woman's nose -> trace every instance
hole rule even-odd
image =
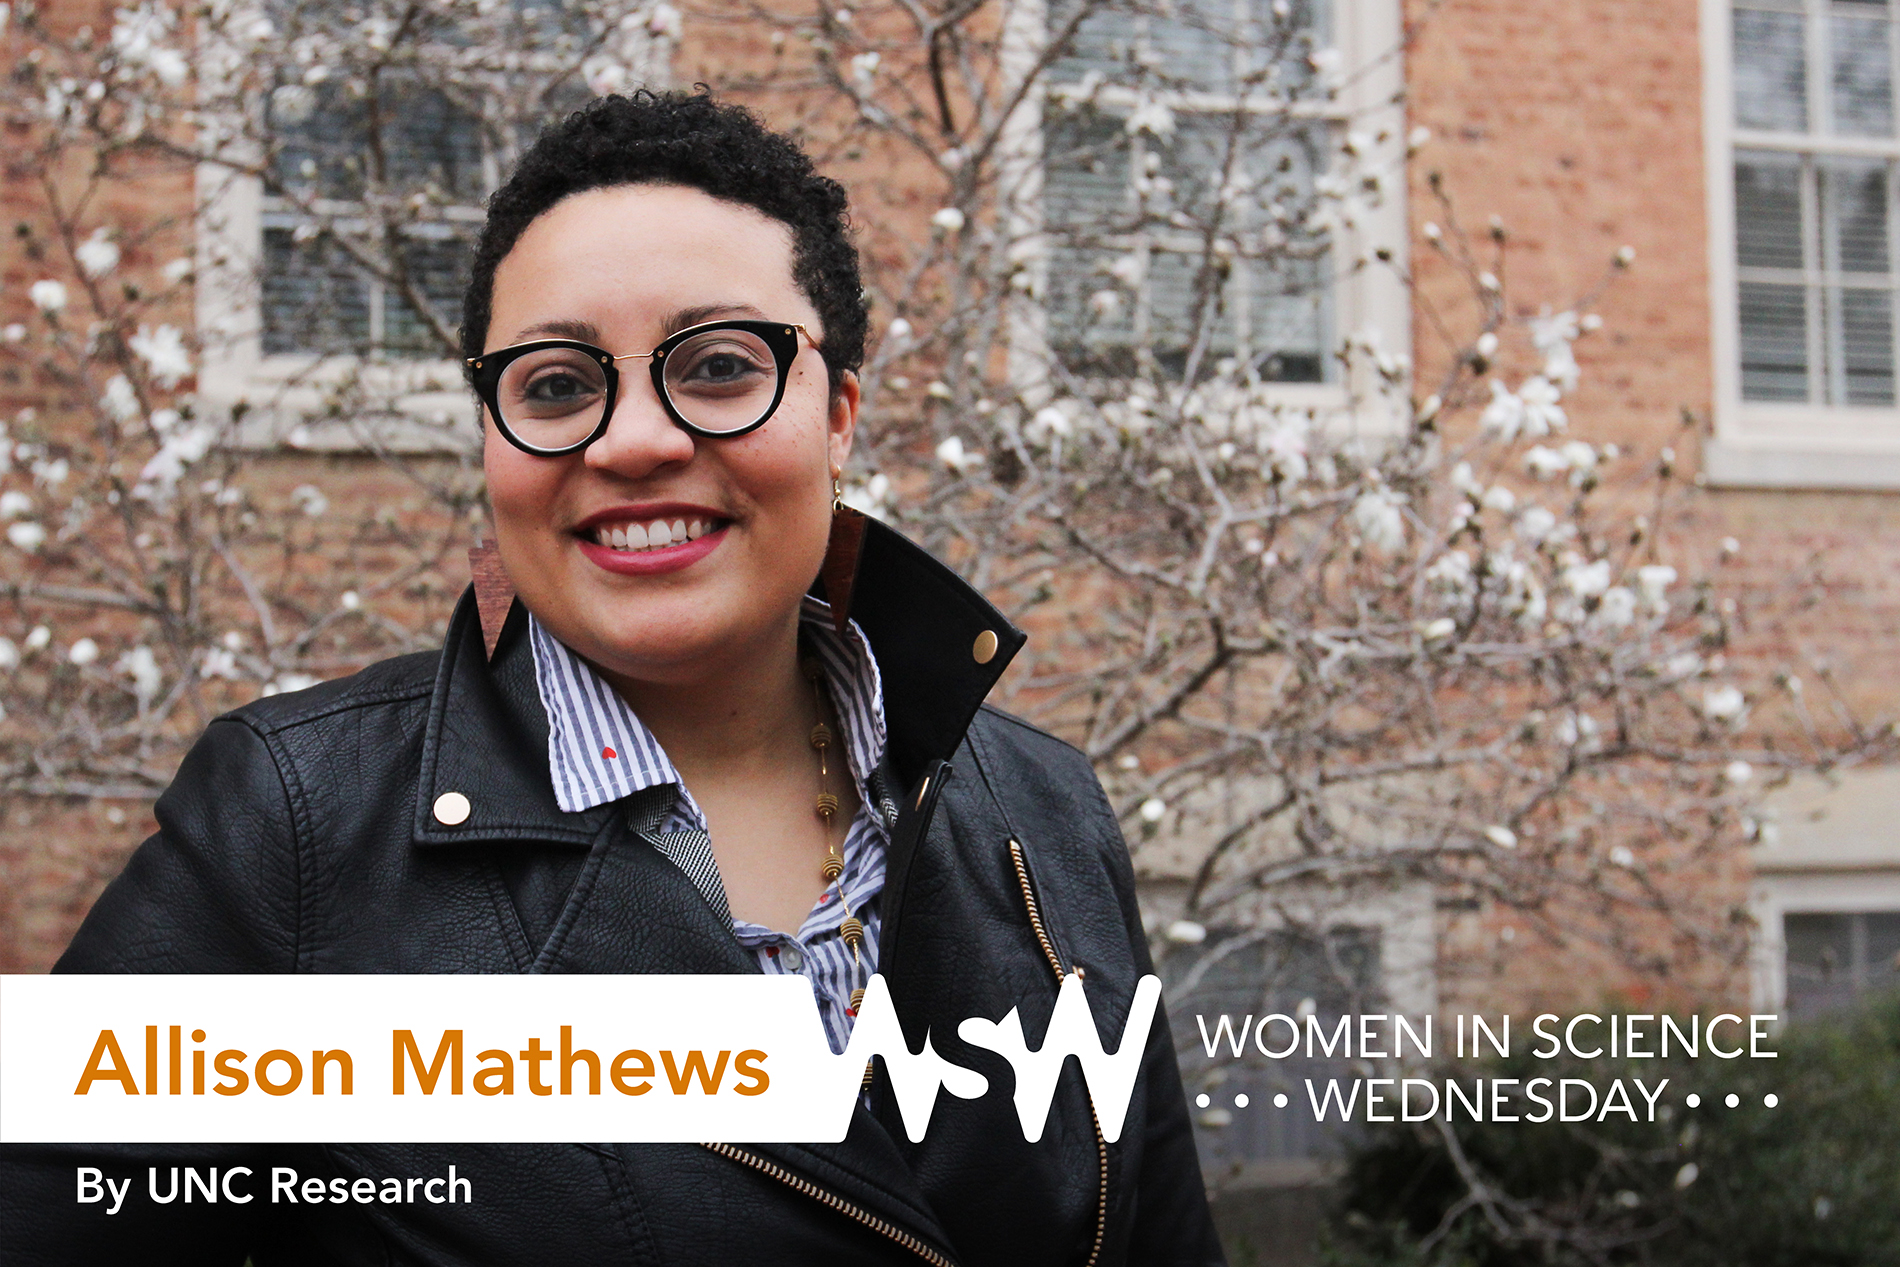
[[[623,374],[606,432],[583,452],[588,465],[632,478],[640,478],[662,467],[690,461],[696,451],[694,437],[675,424],[658,395],[649,375],[644,372]]]

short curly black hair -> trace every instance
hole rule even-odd
[[[845,373],[861,367],[867,328],[858,253],[851,240],[847,197],[842,185],[817,173],[811,160],[790,137],[771,131],[746,108],[716,101],[707,91],[657,93],[642,89],[630,96],[603,96],[544,131],[488,203],[464,301],[461,340],[464,358],[480,357],[491,324],[494,272],[533,220],[569,195],[597,188],[631,184],[667,184],[695,188],[714,197],[749,206],[790,227],[793,237],[793,280],[813,303],[824,331],[820,347],[835,395]]]

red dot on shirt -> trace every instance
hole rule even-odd
[[[617,756],[616,750],[610,746],[602,748],[602,757],[605,759],[615,759]]]

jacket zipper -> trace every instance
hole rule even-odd
[[[1042,916],[1034,885],[1029,872],[1025,853],[1019,841],[1010,838],[1008,847],[1034,934],[1054,973],[1059,990],[1067,975]],[[1108,1211],[1108,1160],[1107,1147],[1091,1097],[1090,1110],[1097,1145],[1099,1170],[1098,1207],[1094,1239],[1085,1267],[1094,1267],[1103,1249]]]
[[[952,1261],[915,1236],[804,1178],[790,1170],[756,1154],[724,1143],[704,1143],[702,1147],[756,1170],[804,1195],[821,1203],[882,1235],[936,1267],[956,1267]]]

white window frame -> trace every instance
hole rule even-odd
[[[1330,249],[1333,327],[1321,355],[1330,356],[1347,337],[1369,336],[1388,353],[1411,356],[1411,296],[1404,280],[1409,268],[1402,46],[1404,37],[1400,0],[1332,0],[1332,47],[1338,51],[1346,79],[1334,101],[1298,107],[1297,113],[1335,120],[1354,131],[1387,138],[1379,152],[1386,175],[1381,201],[1350,230],[1336,231]],[[1006,212],[1013,258],[1036,261],[1032,295],[1011,306],[1010,365],[1013,384],[1032,405],[1048,395],[1046,311],[1037,297],[1046,292],[1046,262],[1041,217],[1042,111],[1046,93],[1031,92],[1006,123],[999,186],[1018,193]],[[1269,402],[1311,412],[1334,432],[1385,441],[1402,435],[1410,420],[1393,410],[1376,408],[1382,391],[1376,367],[1356,356],[1344,374],[1326,383],[1273,383],[1264,387]],[[1004,16],[1003,68],[1006,82],[1017,85],[1034,65],[1046,38],[1047,0],[1012,0]],[[1391,255],[1385,262],[1372,257],[1380,247]]]
[[[1704,472],[1710,485],[1739,487],[1900,489],[1900,408],[1743,401],[1741,394],[1739,287],[1733,166],[1738,149],[1900,159],[1900,134],[1892,138],[1830,137],[1810,132],[1797,135],[1740,130],[1735,123],[1732,0],[1702,0],[1701,29],[1704,76],[1704,135],[1711,300],[1714,403],[1713,434],[1704,449]],[[1808,47],[1809,81],[1828,83],[1828,68],[1818,64],[1821,46],[1811,20]],[[1888,246],[1900,253],[1900,239]]]
[[[242,408],[233,439],[237,447],[251,449],[292,448],[319,452],[478,453],[482,438],[479,414],[457,358],[372,358],[304,353],[264,353],[261,278],[267,200],[261,180],[216,163],[200,163],[195,171],[195,320],[202,346],[196,395],[199,411],[215,422],[227,422]],[[659,89],[668,86],[676,41],[640,26],[617,29],[615,58],[647,72],[641,83]],[[321,419],[327,395],[354,374],[377,399],[394,402],[394,411],[376,418]],[[447,208],[442,220],[480,223],[484,214],[479,207]],[[206,47],[200,61],[207,68],[231,63],[231,55]],[[484,178],[492,190],[503,175],[484,154]],[[214,133],[220,121],[211,118],[204,129]],[[227,135],[239,131],[226,120]]]
[[[1775,843],[1756,846],[1749,904],[1755,927],[1751,972],[1753,1003],[1759,1012],[1783,1014],[1787,1001],[1784,917],[1790,913],[1859,913],[1900,911],[1900,827],[1893,822],[1892,807],[1900,793],[1900,767],[1851,770],[1830,780],[1810,776],[1775,795],[1764,809]]]

